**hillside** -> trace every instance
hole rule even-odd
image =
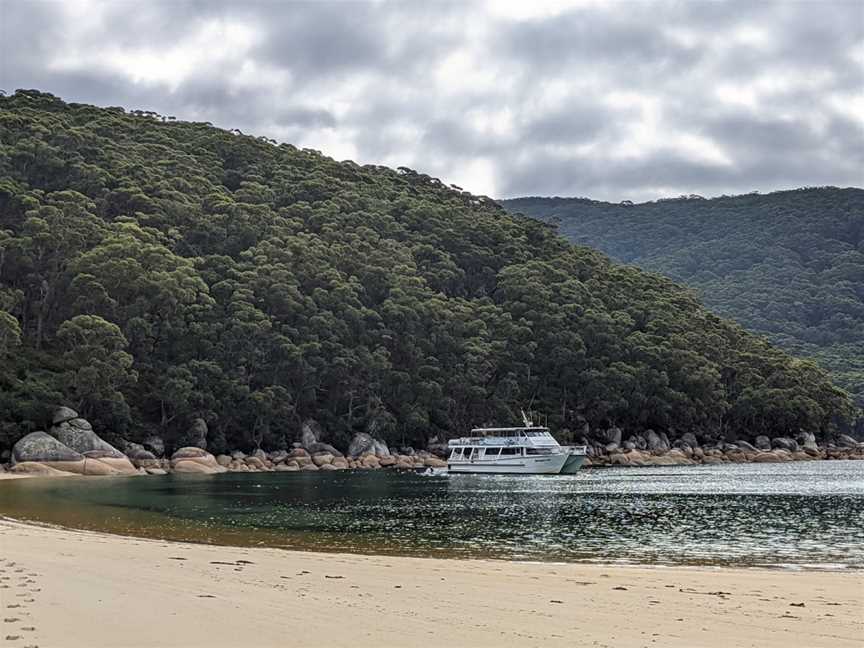
[[[600,249],[615,260],[660,273],[694,288],[707,306],[797,356],[814,359],[864,406],[864,189],[827,187],[709,199],[695,197],[631,205],[562,198],[522,198],[502,202],[508,209],[555,224],[571,241]]]
[[[520,406],[544,412],[558,430],[601,430],[613,424],[634,432],[651,428],[677,435],[690,431],[705,439],[809,431],[824,437],[853,413],[848,399],[814,364],[794,359],[703,308],[692,293],[657,275],[614,264],[597,251],[571,245],[546,224],[508,214],[491,200],[452,189],[421,173],[333,161],[322,154],[196,123],[173,122],[153,114],[72,104],[34,90],[0,98],[0,415],[4,447],[25,432],[42,427],[55,404],[70,403],[108,439],[160,434],[172,445],[196,416],[210,424],[209,448],[283,447],[295,438],[301,421],[312,416],[323,425],[326,440],[343,446],[356,430],[369,430],[394,444],[420,443],[485,422],[513,422]]]

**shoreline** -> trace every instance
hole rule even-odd
[[[823,451],[822,455],[773,450],[747,454],[741,451],[720,455],[708,455],[695,458],[692,452],[688,455],[676,448],[664,454],[646,455],[637,451],[624,450],[607,455],[588,457],[579,471],[600,471],[636,468],[733,465],[770,463],[775,464],[809,462],[864,461],[864,443],[860,449],[837,451]],[[153,460],[158,464],[138,465],[137,460],[130,460],[130,470],[122,471],[114,470],[92,473],[83,471],[77,472],[52,468],[51,462],[24,462],[17,466],[0,464],[0,481],[24,478],[40,478],[130,476],[162,476],[176,472],[208,474],[217,474],[225,472],[257,473],[262,472],[280,472],[284,465],[261,461],[254,457],[246,458],[256,462],[248,464],[242,462],[224,466],[206,452],[202,452],[202,461],[213,463],[216,469],[199,468],[194,470],[176,470],[170,459]],[[419,463],[412,465],[383,464],[373,455],[367,455],[380,463],[373,465],[346,465],[332,466],[333,470],[392,470],[398,472],[420,472],[430,467],[445,467],[438,464]],[[286,472],[309,471],[318,471],[322,469],[311,460],[302,467],[294,467]],[[198,461],[185,459],[186,464]]]
[[[446,543],[391,543],[384,535],[378,539],[361,535],[346,539],[338,534],[330,538],[305,533],[303,527],[221,523],[214,518],[208,523],[195,523],[196,516],[171,515],[159,507],[133,506],[135,515],[118,514],[109,500],[89,504],[85,495],[82,506],[46,506],[45,493],[66,494],[68,486],[54,485],[57,475],[0,473],[0,518],[67,529],[170,542],[186,542],[231,547],[268,547],[288,551],[339,553],[346,551],[365,556],[392,556],[465,560],[484,559],[502,561],[644,567],[761,569],[784,571],[864,572],[864,563],[858,550],[836,551],[786,552],[782,545],[777,546],[779,553],[760,551],[761,542],[755,538],[740,552],[723,552],[712,546],[680,552],[667,542],[665,551],[655,552],[642,541],[622,551],[604,551],[604,546],[576,546],[573,550],[547,551],[541,543],[530,550],[505,542],[499,547],[493,543],[480,544],[476,549],[462,546],[455,549]],[[221,473],[231,484],[230,489],[253,485],[258,488],[274,488],[277,495],[283,483],[295,490],[334,482],[342,487],[351,486],[353,476],[359,476],[361,485],[376,474],[359,471],[348,471],[321,482],[318,475],[295,475],[286,480],[271,472],[272,482],[256,475],[241,477]],[[214,479],[214,475],[175,475],[166,488],[157,482],[132,480],[145,492],[153,491],[158,495],[164,488],[185,490],[187,477],[194,492]],[[108,482],[91,479],[73,482],[91,493],[111,490],[132,487],[126,480],[141,474],[123,475],[104,475]],[[720,474],[715,467],[688,466],[680,469],[691,474],[707,469],[712,474]],[[821,534],[809,540],[827,548],[834,545]],[[614,467],[603,467],[585,474],[614,473],[625,476]],[[679,470],[675,465],[656,472],[668,477]],[[404,472],[390,473],[399,483]],[[834,542],[845,543],[846,537],[836,536]],[[1,485],[4,475],[11,481],[6,486]],[[853,489],[850,494],[860,497],[860,489]],[[805,494],[793,489],[788,494]],[[260,498],[259,490],[249,492]],[[861,478],[857,468],[853,478]],[[68,473],[62,476],[83,477]],[[545,476],[556,481],[558,476]],[[12,479],[28,479],[23,483]]]
[[[341,549],[314,548],[260,544],[242,544],[216,540],[207,541],[145,535],[137,535],[109,530],[71,526],[43,520],[16,517],[0,512],[0,529],[4,523],[70,533],[85,533],[127,540],[244,550],[249,549],[265,549],[296,554],[311,554],[323,556],[351,556],[359,558],[393,558],[415,560],[439,560],[459,562],[485,562],[516,565],[605,567],[610,569],[671,570],[713,572],[718,571],[760,571],[776,573],[831,573],[860,575],[864,586],[864,566],[835,563],[814,563],[740,564],[686,563],[674,564],[658,562],[614,562],[575,560],[571,561],[511,558],[503,556],[445,555],[431,555],[416,553],[392,553],[369,551],[347,552]]]
[[[864,627],[864,573],[857,571],[792,570],[761,568],[634,566],[607,564],[517,562],[493,560],[397,557],[240,547],[154,540],[23,522],[0,518],[0,582],[4,609],[3,634],[9,646],[110,646],[114,647],[161,646],[191,647],[311,645],[318,646],[496,646],[509,644],[547,646],[597,645],[602,646],[859,646]]]

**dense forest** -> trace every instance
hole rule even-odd
[[[194,417],[203,417],[210,426],[209,448],[282,447],[293,440],[306,416],[319,420],[329,442],[344,445],[354,432],[365,429],[395,444],[419,443],[488,422],[512,423],[522,407],[544,412],[555,429],[581,433],[614,425],[637,432],[649,428],[710,438],[785,434],[804,430],[827,436],[853,416],[851,402],[814,363],[794,358],[703,308],[694,294],[659,275],[612,263],[598,251],[570,244],[546,223],[509,214],[489,198],[473,196],[416,171],[333,161],[320,153],[198,123],[182,123],[153,113],[66,103],[36,90],[0,97],[0,422],[4,447],[26,432],[43,427],[52,408],[63,402],[81,411],[108,440],[157,433],[173,444]]]
[[[501,202],[509,209],[555,224],[571,241],[599,249],[618,261],[660,273],[694,288],[708,308],[768,338],[771,342],[799,357],[812,358],[831,373],[836,383],[854,395],[860,406],[864,406],[864,189],[826,187],[708,199],[695,196],[638,204],[613,204],[582,199],[524,198]]]

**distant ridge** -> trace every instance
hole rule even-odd
[[[864,190],[858,188],[810,187],[800,189],[712,198],[685,196],[636,204],[595,201],[586,198],[530,197],[499,201],[506,208],[556,225],[571,241],[599,249],[616,260],[661,273],[696,289],[706,305],[798,356],[814,358],[833,375],[838,383],[854,395],[859,405],[864,405]]]

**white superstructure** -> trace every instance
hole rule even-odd
[[[584,446],[562,447],[546,427],[534,426],[525,417],[525,425],[521,427],[503,428],[474,428],[470,436],[451,440],[449,444],[448,468],[451,473],[565,474],[576,472],[585,460],[586,450]]]

